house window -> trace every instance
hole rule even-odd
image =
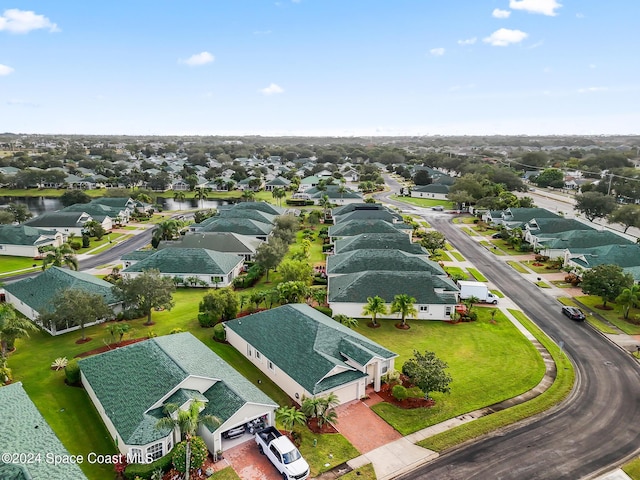
[[[273,363],[270,361],[268,361],[268,366],[269,370],[274,371],[275,371],[275,369]]]
[[[383,375],[387,373],[388,369],[388,364],[387,366],[386,364],[382,366],[381,373]]]
[[[221,283],[223,281],[223,277],[219,276],[212,276],[211,278],[211,282],[214,283]]]
[[[171,451],[171,450],[173,446],[172,439],[170,436],[169,439],[167,441],[167,452]]]
[[[163,453],[163,446],[161,442],[152,445],[147,448],[147,454],[148,458],[149,456],[154,460],[156,460],[162,457]]]
[[[253,353],[253,350],[251,346],[249,345],[247,345],[247,355],[248,357],[252,357]]]
[[[420,312],[428,312],[429,310],[429,306],[427,305],[421,305],[419,308]]]
[[[260,352],[256,350],[255,353],[255,355],[256,359],[261,360],[262,356],[261,358],[261,354]]]
[[[4,250],[4,245],[0,245],[0,250]]]
[[[142,463],[142,449],[138,448],[131,448],[129,454],[129,458],[126,460],[130,463]]]
[[[447,315],[451,315],[452,311],[452,307],[451,306],[447,306],[445,309],[445,314]]]

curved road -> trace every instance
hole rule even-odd
[[[453,451],[401,478],[405,479],[567,479],[591,478],[633,456],[640,447],[640,366],[629,355],[610,343],[585,323],[574,322],[561,315],[557,301],[541,292],[539,288],[522,277],[451,224],[446,216],[429,216],[429,221],[503,292],[518,304],[521,309],[556,342],[564,341],[564,348],[574,363],[576,374],[576,384],[569,398],[559,406],[546,413],[482,438],[477,442]],[[384,200],[400,205],[392,200]]]

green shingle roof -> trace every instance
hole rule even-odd
[[[377,220],[353,220],[329,227],[328,234],[331,237],[344,237],[357,235],[365,233],[392,233],[405,230],[410,230],[413,228],[403,223],[399,224],[394,224],[381,220]]]
[[[527,222],[529,225],[531,233],[537,236],[574,230],[594,230],[593,228],[586,224],[577,220],[562,218],[535,218]]]
[[[214,251],[201,248],[171,248],[156,251],[155,253],[141,260],[129,267],[123,270],[123,273],[134,272],[140,272],[151,269],[156,269],[165,274],[195,274],[218,275],[226,275],[243,262],[242,258],[235,254]]]
[[[414,192],[432,193],[441,194],[448,194],[450,189],[448,185],[437,183],[432,183],[432,184],[413,187],[412,190]]]
[[[599,265],[610,264],[618,265],[624,269],[640,267],[640,245],[634,244],[629,245],[608,245],[589,248],[575,249],[571,250],[571,260],[585,268],[592,268]]]
[[[375,356],[384,359],[395,358],[397,355],[363,336],[347,328],[330,318],[305,304],[290,304],[234,320],[225,323],[225,327],[238,334],[304,388],[314,394],[323,392],[362,377],[364,373],[356,371],[345,363],[346,358],[341,354],[341,348],[347,350],[365,364]],[[325,378],[335,367],[346,368],[345,372]]]
[[[119,207],[112,207],[107,205],[92,203],[87,203],[85,204],[76,204],[66,207],[60,211],[65,212],[85,212],[92,216],[95,219],[101,221],[108,216],[114,219],[124,210]]]
[[[237,234],[229,232],[198,232],[194,233],[188,233],[180,238],[178,241],[161,241],[157,249],[174,248],[203,248],[220,252],[234,253],[239,254],[253,254],[257,249],[264,242],[254,237]]]
[[[0,478],[4,479],[63,480],[76,479],[80,480],[87,479],[77,464],[64,464],[54,465],[45,461],[45,454],[62,455],[76,454],[79,452],[68,452],[26,393],[21,383],[17,382],[0,388],[0,444],[2,452],[29,453],[41,454],[42,461],[19,466],[0,463]]]
[[[185,332],[151,339],[80,360],[80,367],[108,416],[125,442],[129,444],[143,445],[165,437],[169,430],[160,431],[154,427],[163,410],[156,405],[174,389],[190,375],[225,383],[224,387],[234,394],[225,393],[230,398],[234,395],[235,410],[247,402],[276,407],[276,403],[263,393],[190,333]],[[219,398],[222,384],[212,390],[199,393],[208,400]],[[224,407],[206,406],[220,417],[225,415]],[[177,396],[189,396],[186,390]]]
[[[570,249],[570,250],[612,245],[632,245],[632,242],[610,231],[586,230],[573,230],[553,235],[556,238],[545,238],[551,235],[547,235],[539,240],[539,244],[543,245],[547,248],[552,249]]]
[[[337,215],[333,214],[334,223],[337,225],[347,221],[356,220],[360,221],[365,220],[382,220],[390,223],[403,221],[401,215],[383,210],[356,210]]]
[[[68,212],[61,211],[57,212],[46,212],[24,223],[26,225],[34,227],[56,227],[79,228],[83,226],[85,222],[81,220],[84,212]]]
[[[534,218],[559,218],[560,216],[546,209],[542,208],[509,208],[503,212],[503,218],[508,221],[513,221],[526,222]]]
[[[341,215],[358,210],[363,210],[370,211],[374,210],[383,211],[388,211],[388,208],[378,203],[354,203],[346,205],[332,209],[333,216],[337,216]]]
[[[368,270],[389,271],[428,271],[435,275],[446,275],[441,266],[437,263],[427,259],[422,256],[413,255],[396,249],[362,249],[350,251],[345,253],[327,256],[327,274],[344,274],[364,271]]]
[[[432,275],[430,272],[416,272],[372,271],[361,272],[329,277],[328,290],[329,302],[366,303],[368,297],[380,296],[389,304],[397,294],[407,294],[415,298],[417,304],[457,304],[456,295],[458,289],[450,279]],[[434,289],[442,289],[444,293],[438,293]]]
[[[338,185],[326,185],[326,190],[321,190],[316,187],[311,188],[305,191],[311,198],[318,199],[322,198],[325,194],[328,198],[337,200],[342,199],[361,199],[363,195],[359,192],[355,192],[347,188],[344,192],[340,193]]]
[[[128,260],[139,261],[147,258],[155,254],[157,250],[150,249],[146,250],[136,250],[126,253],[122,255],[121,260]]]
[[[242,202],[230,205],[225,205],[218,207],[218,211],[222,212],[224,210],[240,210],[244,209],[257,210],[273,215],[281,215],[285,213],[285,209],[278,207],[267,202]]]
[[[249,219],[240,218],[216,217],[216,220],[205,226],[197,230],[199,232],[225,232],[236,233],[244,235],[259,236],[263,236],[267,235],[275,228],[270,224]]]
[[[276,215],[270,214],[259,210],[243,209],[230,209],[228,210],[220,210],[218,217],[209,217],[214,219],[219,218],[244,218],[254,220],[260,222],[273,224],[275,219]]]
[[[125,197],[103,197],[99,198],[93,199],[91,203],[106,205],[111,207],[123,209],[133,204],[135,202],[131,198]]]
[[[270,181],[265,184],[268,186],[286,186],[290,185],[291,182],[287,179],[282,177],[276,177]]]
[[[337,254],[360,249],[397,249],[409,253],[420,255],[428,255],[428,252],[417,243],[413,243],[408,235],[397,230],[393,233],[364,233],[337,240],[335,243],[335,251]]]
[[[5,285],[5,290],[41,314],[49,311],[54,297],[62,290],[71,289],[80,289],[92,293],[101,294],[108,305],[117,304],[118,300],[113,293],[112,289],[113,285],[89,274],[61,268],[53,266],[35,277],[25,279]]]
[[[42,238],[47,236],[51,237],[55,236],[57,232],[54,230],[39,229],[25,225],[0,225],[0,244],[13,245],[30,245],[37,246],[51,242],[52,238]]]

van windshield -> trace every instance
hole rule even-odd
[[[300,452],[296,449],[293,450],[289,452],[288,452],[283,455],[283,460],[284,464],[289,464],[301,458],[301,456]]]

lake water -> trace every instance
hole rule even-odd
[[[18,203],[25,204],[31,213],[35,216],[40,215],[46,212],[61,210],[63,206],[59,198],[43,197],[0,197],[0,208],[10,203]],[[162,206],[164,211],[174,211],[199,208],[209,209],[232,203],[226,200],[213,200],[209,199],[199,202],[194,199],[188,199],[179,203],[170,198],[158,198],[158,203]]]

